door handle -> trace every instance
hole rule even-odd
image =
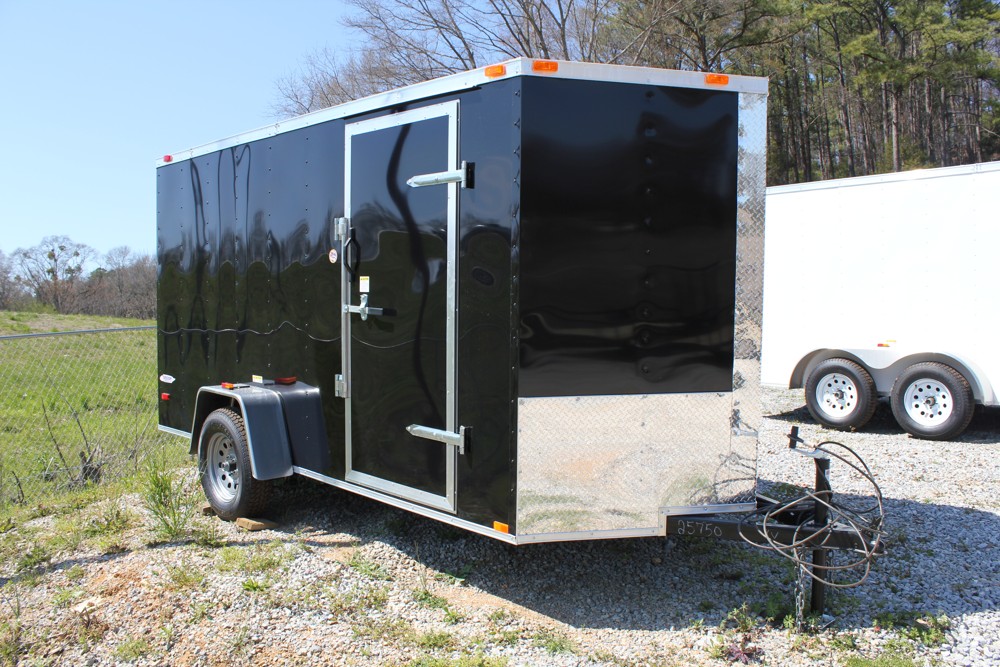
[[[348,281],[353,283],[356,270],[356,262],[352,266],[351,259],[352,251],[357,248],[357,242],[355,241],[353,228],[349,228],[346,235],[346,239],[343,244],[342,250],[344,266],[348,274]]]
[[[356,306],[352,305],[344,305],[344,313],[354,313],[359,314],[362,321],[366,321],[369,316],[390,316],[394,314],[394,311],[390,309],[371,307],[368,304],[368,294],[362,294],[360,298],[360,305]]]

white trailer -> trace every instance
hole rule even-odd
[[[997,388],[1000,383],[1000,348],[997,344],[998,307],[996,263],[1000,246],[1000,162],[774,187],[767,189],[766,204],[762,384],[804,389],[807,408],[817,421],[834,429],[859,430],[871,418],[880,397],[888,397],[898,425],[916,437],[937,440],[956,438],[968,425],[976,404],[998,406]]]

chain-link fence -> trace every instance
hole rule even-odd
[[[14,504],[36,504],[68,491],[112,480],[134,473],[166,437],[157,428],[156,327],[130,328],[6,336],[0,336],[0,511]]]

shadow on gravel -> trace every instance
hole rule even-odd
[[[1000,407],[992,407],[976,406],[976,410],[968,428],[955,442],[971,442],[987,444],[1000,444]],[[888,400],[882,399],[879,403],[871,420],[862,430],[862,432],[878,435],[899,435],[903,433],[893,416]],[[792,424],[816,424],[803,403],[801,407],[783,412],[765,415],[768,418]]]
[[[458,575],[482,591],[574,627],[655,631],[697,623],[716,624],[745,602],[760,615],[774,617],[779,626],[785,615],[793,613],[795,567],[782,557],[744,544],[696,538],[652,538],[512,546],[342,492],[308,488],[293,493],[306,495],[284,501],[284,507],[306,507],[310,510],[288,510],[283,520],[289,532],[304,523],[317,529],[355,535],[362,544],[382,541],[437,572]],[[888,554],[878,561],[867,582],[858,588],[830,591],[829,608],[841,628],[870,627],[875,614],[912,612],[956,615],[999,608],[1000,516],[987,512],[887,498]],[[840,495],[846,502],[867,500]]]

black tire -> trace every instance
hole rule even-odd
[[[212,412],[202,426],[199,445],[199,460],[201,484],[208,502],[219,517],[228,521],[241,517],[255,517],[260,515],[267,506],[271,483],[253,478],[244,420],[237,412],[227,408],[221,408]]]
[[[963,375],[950,366],[935,362],[923,362],[909,366],[895,380],[891,394],[891,405],[894,416],[901,428],[917,438],[931,440],[948,440],[956,438],[968,427],[974,412],[974,399],[970,384]]]
[[[805,384],[805,398],[808,410],[815,420],[827,427],[839,430],[858,430],[868,423],[875,411],[878,401],[875,384],[871,376],[864,367],[850,360],[841,358],[832,358],[820,362],[810,373]]]

